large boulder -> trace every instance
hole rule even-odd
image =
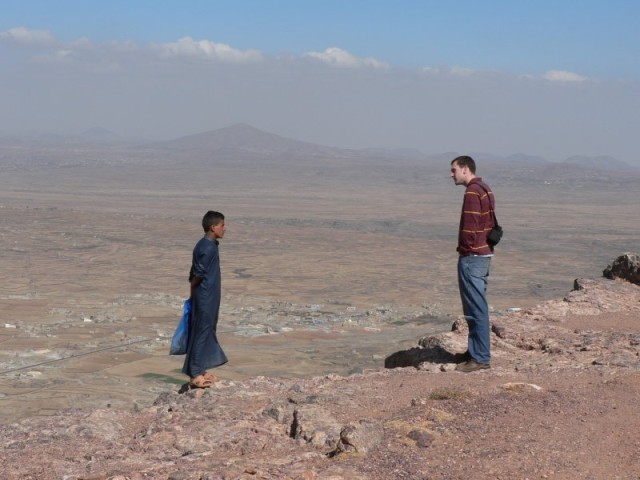
[[[603,276],[610,279],[619,278],[626,280],[637,285],[640,285],[640,257],[638,254],[630,253],[625,253],[614,260],[612,264],[606,267],[603,272]]]

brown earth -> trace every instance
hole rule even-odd
[[[416,366],[386,370],[371,370],[345,377],[332,375],[304,379],[252,378],[242,381],[223,380],[210,389],[180,392],[168,390],[159,396],[154,405],[132,413],[114,410],[72,411],[47,418],[31,419],[1,427],[3,478],[132,479],[465,479],[470,478],[531,479],[640,479],[640,404],[640,287],[620,280],[584,280],[563,300],[550,301],[521,312],[494,316],[492,369],[469,374],[454,372],[449,355],[465,349],[466,333],[460,330],[428,336],[419,342],[424,346],[398,353]]]

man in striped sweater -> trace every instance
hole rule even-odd
[[[495,225],[493,211],[495,207],[493,192],[475,173],[476,169],[475,161],[470,156],[460,156],[451,161],[451,176],[456,185],[466,186],[463,202],[460,224],[457,250],[459,254],[458,265],[458,281],[464,315],[469,328],[468,349],[464,356],[465,361],[456,367],[456,371],[469,372],[490,368],[490,331],[489,310],[486,295],[491,259],[494,248],[487,241],[487,235]]]

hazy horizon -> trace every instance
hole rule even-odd
[[[0,143],[4,140],[8,142],[18,141],[24,148],[52,147],[57,145],[65,149],[68,143],[101,149],[106,145],[132,147],[145,145],[150,148],[159,147],[177,141],[189,140],[196,137],[204,137],[224,132],[234,135],[236,142],[248,142],[245,147],[251,148],[252,137],[246,130],[277,137],[286,143],[294,145],[298,142],[330,150],[341,151],[341,147],[337,147],[302,141],[294,138],[259,129],[246,123],[240,123],[213,130],[191,133],[180,137],[163,139],[134,138],[126,137],[103,127],[97,126],[78,132],[56,134],[49,132],[24,132],[11,135],[0,131]],[[386,155],[390,158],[438,158],[448,155],[452,158],[458,155],[471,155],[478,161],[511,161],[517,164],[524,162],[530,165],[540,162],[548,162],[552,164],[572,163],[600,170],[610,171],[624,169],[625,167],[640,168],[640,159],[637,163],[623,161],[607,155],[572,155],[565,158],[551,159],[522,152],[514,152],[504,155],[499,155],[492,152],[454,152],[427,152],[409,147],[386,148],[382,147],[363,147],[350,150],[361,156],[369,153]],[[220,145],[210,146],[212,154],[218,148],[230,148],[223,140]],[[302,160],[307,154],[299,151]],[[240,152],[244,147],[232,147]],[[197,143],[191,147],[201,148]],[[22,156],[28,155],[27,151],[23,151]]]

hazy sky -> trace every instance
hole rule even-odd
[[[243,122],[282,136],[342,147],[412,147],[428,153],[484,151],[502,155],[527,153],[558,161],[575,154],[608,155],[633,163],[640,163],[636,142],[640,121],[640,2],[635,0],[321,0],[193,0],[189,1],[129,0],[2,0],[0,11],[0,132],[7,134],[29,131],[75,134],[99,125],[124,136],[169,139]]]

